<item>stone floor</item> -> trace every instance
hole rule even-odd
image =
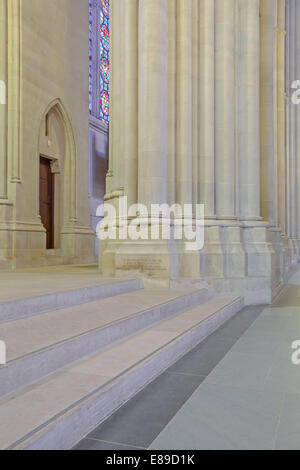
[[[289,283],[271,307],[247,307],[193,351],[177,363],[84,439],[76,448],[78,450],[156,449],[300,449],[300,367],[292,364],[292,342],[300,339],[300,270],[296,270],[290,279]]]
[[[59,266],[36,268],[5,272],[0,270],[0,303],[43,295],[50,293],[76,289],[83,287],[89,287],[96,286],[100,284],[110,283],[115,281],[115,279],[101,278],[96,265],[89,266],[72,265],[68,266]]]

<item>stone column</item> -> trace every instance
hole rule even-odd
[[[6,95],[7,73],[6,69],[7,51],[7,43],[6,39],[7,35],[7,23],[6,0],[0,0],[0,199],[6,199],[7,195],[7,163],[6,140],[6,128],[7,110],[6,103],[7,99]]]
[[[193,0],[177,0],[177,98],[177,115],[176,122],[177,126],[176,133],[177,140],[176,157],[176,202],[180,204],[192,204],[193,200],[193,107],[193,84],[192,80],[193,64]]]
[[[176,183],[175,179],[176,167],[176,97],[177,93],[176,86],[177,58],[177,44],[176,40],[177,36],[177,2],[173,0],[168,0],[168,23],[167,30],[168,28],[167,47],[168,51],[167,64],[167,80],[168,84],[167,89],[167,111],[168,115],[167,119],[168,123],[167,143],[168,155],[168,167],[167,171],[168,187],[168,201],[170,205],[175,204],[176,192]]]
[[[235,0],[215,0],[215,113],[215,125],[216,179],[216,211],[218,219],[233,219],[236,217],[235,206]]]
[[[183,212],[185,204],[197,203],[198,169],[198,69],[198,2],[194,0],[177,0],[177,90],[176,101],[177,105],[176,124],[176,203],[180,204]],[[185,240],[176,242],[179,255],[180,275],[184,277],[200,277],[200,267],[199,250],[187,251]],[[195,213],[190,212],[189,216],[189,225],[191,230],[193,229]]]
[[[276,2],[273,0],[261,0],[261,35],[260,48],[261,56],[260,79],[261,90],[260,94],[261,116],[261,123],[260,125],[261,135],[261,208],[263,219],[273,225],[276,223],[276,212],[275,189],[276,182],[275,177],[275,151],[274,118],[275,114],[274,103],[274,61],[275,35],[274,31],[276,19]]]
[[[222,277],[224,273],[224,257],[220,240],[220,227],[215,225],[213,221],[216,219],[215,174],[215,89],[214,85],[215,77],[215,2],[208,0],[200,0],[199,5],[199,115],[198,137],[199,141],[198,184],[198,203],[204,204],[205,216],[205,244],[204,248],[201,252],[201,275],[211,277]]]
[[[170,7],[169,0],[143,0],[135,1],[129,0],[123,4],[123,16],[129,20],[125,32],[131,41],[124,48],[130,56],[131,64],[123,64],[122,72],[127,79],[124,92],[129,92],[125,100],[121,99],[120,105],[123,110],[123,126],[121,130],[121,156],[126,156],[123,162],[127,168],[119,174],[124,184],[124,195],[131,194],[130,200],[134,201],[137,188],[137,202],[145,207],[130,213],[130,226],[127,238],[118,241],[114,257],[116,274],[121,276],[133,274],[168,280],[178,275],[169,240],[162,239],[162,226],[165,222],[165,217],[156,217],[150,227],[149,211],[154,204],[162,205],[169,202],[168,169],[169,160],[168,150],[169,112],[170,96],[168,92],[168,74],[170,70],[170,64],[168,56],[169,34],[171,34],[169,17]],[[159,236],[157,238],[152,235],[153,228],[158,229]],[[128,106],[130,119],[124,128],[124,121],[128,119],[127,112]],[[133,238],[132,226],[136,227]],[[107,248],[108,255],[114,251]],[[124,132],[132,134],[127,137]]]
[[[277,121],[278,127],[277,138],[278,160],[278,224],[282,231],[281,235],[282,251],[283,259],[282,257],[283,269],[287,270],[291,263],[291,252],[289,246],[287,232],[287,161],[288,149],[287,126],[286,103],[286,76],[288,64],[287,60],[288,54],[287,21],[286,12],[287,4],[286,0],[278,0],[277,17],[278,28],[277,29],[277,104],[278,114]]]
[[[238,88],[239,96],[239,113],[237,125],[239,130],[239,219],[249,221],[260,220],[260,110],[260,77],[259,68],[260,46],[259,5],[259,0],[238,0],[239,12],[239,23],[240,45],[239,68],[239,84]]]
[[[214,95],[214,56],[215,52],[214,48],[215,36],[214,14],[215,2],[208,0],[200,0],[199,15],[200,24],[199,39],[199,96],[199,128],[198,132],[199,136],[199,166],[198,170],[199,180],[199,203],[205,204],[205,214],[206,218],[215,218],[215,137],[214,133],[215,129],[215,119],[214,108],[215,104]]]
[[[277,86],[278,132],[277,137],[278,159],[278,219],[279,227],[281,227],[284,235],[286,234],[286,131],[285,108],[285,48],[286,44],[285,5],[285,0],[278,0],[278,18],[277,41]]]
[[[296,260],[298,253],[296,244],[297,234],[296,191],[296,162],[297,136],[296,118],[297,114],[297,105],[292,103],[292,95],[294,91],[291,87],[293,82],[297,80],[296,61],[296,9],[296,0],[290,0],[289,5],[289,83],[288,85],[290,93],[288,105],[289,111],[289,147],[288,170],[288,233],[290,240],[290,245],[293,259]]]
[[[192,19],[193,17],[192,26],[192,97],[193,95],[192,104],[192,161],[192,194],[193,204],[197,204],[199,199],[198,194],[198,179],[199,157],[199,137],[198,133],[199,127],[199,109],[200,105],[199,96],[199,45],[199,5],[200,5],[198,0],[192,0]]]
[[[138,132],[138,96],[137,92],[138,86],[138,0],[122,0],[124,6],[123,15],[123,37],[122,41],[123,47],[122,53],[124,58],[122,79],[124,87],[122,97],[123,104],[122,113],[122,133],[123,137],[122,146],[122,157],[124,161],[124,192],[128,199],[128,206],[137,203],[137,188],[138,142],[136,137]]]
[[[260,1],[254,0],[238,0],[239,45],[238,86],[238,115],[237,119],[238,145],[238,163],[239,173],[238,190],[239,218],[242,222],[243,243],[246,254],[246,274],[251,277],[271,277],[272,273],[274,260],[272,246],[269,242],[269,236],[266,223],[262,221],[261,212],[261,151],[260,134],[262,125],[260,112],[260,93],[261,89],[260,56],[261,42],[265,40],[262,36],[260,29]],[[270,88],[269,96],[273,96],[273,63],[268,77],[264,84],[267,88],[267,80]],[[270,140],[274,139],[273,127],[274,123],[274,112],[273,101],[271,101],[272,109],[269,115],[272,134]],[[273,45],[268,49],[269,55],[274,54]],[[269,101],[264,107],[269,111]],[[270,30],[274,35],[274,24]],[[269,136],[267,127],[264,134]],[[265,182],[262,176],[262,183],[264,186]],[[261,117],[265,120],[265,114]],[[263,66],[265,61],[263,56]],[[273,0],[269,3],[274,4]]]
[[[123,96],[122,91],[122,65],[123,61],[122,56],[122,45],[124,44],[122,34],[124,33],[122,11],[123,0],[113,0],[110,6],[110,16],[111,20],[110,25],[110,103],[109,145],[109,170],[107,175],[106,192],[106,200],[114,200],[118,193],[121,187],[120,174],[120,161],[122,161],[121,144],[122,120],[122,107],[121,100]]]
[[[295,232],[297,240],[296,247],[297,245],[297,256],[300,257],[300,202],[300,159],[300,138],[299,134],[300,130],[300,104],[294,105],[296,109],[295,110],[295,121],[296,127],[295,131],[296,135],[295,158],[295,191],[294,195],[295,201],[295,211],[296,223]],[[296,0],[295,5],[295,19],[296,23],[295,28],[295,70],[296,80],[300,80],[300,32],[299,28],[300,14],[300,4],[298,0]]]
[[[167,0],[140,0],[139,5],[139,121],[139,139],[138,202],[146,205],[167,203],[167,72]]]

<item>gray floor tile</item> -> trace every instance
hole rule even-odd
[[[124,406],[102,425],[91,433],[88,437],[110,442],[114,442],[141,447],[148,447],[159,433],[178,411],[197,388],[204,379],[204,377],[165,373],[128,403]]]
[[[279,347],[283,342],[274,340],[274,335],[266,335],[252,330],[248,330],[246,334],[241,337],[235,344],[231,350],[231,352],[235,352],[247,354],[263,355],[267,355],[271,356],[275,355]]]
[[[284,289],[282,293],[276,300],[273,305],[275,307],[283,307],[300,306],[300,302],[299,287],[298,285],[289,285]]]
[[[215,336],[213,341],[206,341],[200,346],[184,357],[170,368],[169,371],[183,373],[194,374],[204,376],[206,376],[214,369],[224,356],[232,347],[235,341],[230,338],[223,338],[219,342]]]
[[[219,384],[222,386],[233,386],[250,390],[262,390],[272,365],[273,359],[273,354],[245,354],[243,353],[230,351],[206,379],[210,383]]]
[[[260,315],[264,309],[263,305],[258,307],[247,307],[233,318],[221,327],[218,330],[215,334],[217,338],[217,336],[225,338],[226,337],[231,338],[236,340],[241,337],[256,320]]]
[[[276,429],[282,401],[282,394],[261,392],[250,390],[243,390],[232,387],[209,385],[206,381],[198,389],[169,424],[152,444],[150,449],[184,449],[189,450],[194,449],[198,450],[244,449],[270,449],[274,447]]]
[[[276,444],[276,449],[281,450],[300,450],[300,405],[299,407],[300,399],[300,394],[286,394],[283,405],[282,412],[280,419],[280,423],[277,435]]]
[[[103,445],[103,441],[120,443],[126,446],[148,447],[151,443],[191,396],[203,381],[205,377],[215,368],[237,341],[248,329],[261,313],[264,307],[247,307],[176,364],[123,407],[102,425],[91,433],[88,437],[98,439],[96,441],[81,443],[83,447],[87,445],[96,449]]]
[[[136,451],[141,450],[135,447],[123,445],[116,443],[109,443],[95,440],[86,438],[88,439],[86,439],[82,440],[74,449],[75,450],[95,451],[100,450],[128,450]]]
[[[289,393],[298,393],[300,390],[300,367],[293,364],[291,360],[291,354],[286,357],[276,357],[267,379],[265,385],[264,390],[274,390]]]

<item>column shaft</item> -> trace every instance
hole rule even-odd
[[[260,74],[261,90],[260,94],[261,112],[261,121],[260,125],[261,133],[261,212],[264,219],[274,225],[276,221],[275,183],[276,179],[275,166],[275,141],[274,126],[275,120],[274,95],[274,62],[275,32],[274,32],[276,17],[275,18],[276,9],[274,0],[261,0],[261,61]]]
[[[214,57],[215,53],[214,48],[215,37],[214,28],[215,30],[214,15],[215,3],[210,0],[200,0],[199,13],[200,26],[199,35],[199,124],[198,132],[199,138],[199,166],[198,170],[199,178],[199,202],[205,205],[205,217],[215,217],[215,137],[214,133],[215,129],[215,119],[214,108],[215,104],[214,95]]]
[[[295,131],[296,135],[295,158],[295,195],[294,193],[295,201],[295,212],[296,222],[295,220],[296,228],[295,226],[296,237],[299,241],[300,237],[300,173],[300,139],[299,135],[300,131],[300,105],[294,105],[295,109],[296,118],[295,119],[296,123],[296,127]],[[300,4],[298,0],[296,0],[295,5],[295,19],[296,23],[295,28],[295,74],[296,76],[295,80],[300,80],[300,32],[299,28],[300,14]]]
[[[235,0],[216,0],[215,5],[215,116],[216,174],[216,207],[217,217],[221,219],[232,219],[236,217],[235,210]]]
[[[239,113],[237,123],[238,128],[239,164],[239,218],[243,220],[258,220],[260,216],[260,106],[260,74],[259,70],[260,44],[259,7],[259,0],[239,0],[238,4],[239,10],[239,35],[240,42],[239,69],[238,99],[239,103]]]
[[[122,52],[122,38],[121,34],[122,28],[122,10],[123,0],[115,0],[111,2],[110,9],[111,22],[110,23],[110,109],[109,140],[109,169],[107,177],[107,192],[119,189],[121,184],[120,177],[121,143],[122,121],[122,106],[120,106],[122,94]]]
[[[6,0],[0,0],[0,82],[1,80],[0,87],[0,199],[5,199],[7,196],[7,163],[6,140],[6,113],[7,109],[6,104],[6,93],[7,73],[6,69],[7,53],[6,49],[7,45],[6,37],[7,33],[7,23]]]
[[[139,5],[139,119],[139,176],[138,201],[143,204],[160,203],[167,202],[167,67],[166,63],[167,51],[167,0],[140,0]]]
[[[124,186],[125,194],[128,198],[128,206],[137,203],[137,183],[138,141],[137,137],[138,129],[138,96],[137,92],[138,84],[138,0],[122,0],[124,4],[123,19],[124,28],[123,29],[123,56],[125,59],[123,69],[123,80],[124,90],[121,99],[123,103],[122,114],[122,130],[123,137],[122,154],[122,158],[124,162]]]
[[[177,53],[177,114],[176,118],[177,124],[177,131],[176,136],[177,140],[176,159],[176,202],[182,204],[192,204],[193,178],[193,83],[192,79],[193,65],[193,39],[192,35],[193,27],[193,0],[177,0],[177,42],[178,46]]]
[[[176,193],[175,189],[176,159],[176,100],[177,92],[176,87],[177,45],[176,41],[177,35],[177,23],[176,19],[177,15],[177,2],[173,0],[167,0],[168,12],[168,36],[167,40],[168,42],[167,47],[168,51],[167,64],[167,79],[168,83],[167,92],[167,102],[168,140],[167,144],[168,152],[168,166],[167,170],[168,188],[168,200],[170,205],[175,204]]]
[[[297,235],[296,234],[296,195],[295,191],[296,181],[296,169],[295,165],[296,149],[297,138],[296,129],[296,114],[297,106],[293,104],[291,98],[293,90],[291,88],[292,82],[297,79],[295,65],[296,21],[295,10],[296,0],[290,0],[289,9],[289,88],[290,92],[289,107],[289,150],[288,173],[288,191],[289,195],[288,204],[289,208],[288,225],[289,226],[288,233],[290,238],[295,239]]]
[[[199,139],[198,135],[199,123],[199,108],[200,104],[199,99],[199,78],[198,74],[199,48],[199,0],[192,0],[192,16],[193,20],[192,29],[192,101],[192,146],[193,148],[192,152],[193,158],[192,166],[193,168],[192,172],[193,198],[193,204],[198,204],[198,177],[199,155]]]
[[[284,234],[286,234],[286,131],[285,108],[285,48],[286,44],[285,17],[285,0],[278,0],[278,21],[277,44],[277,102],[278,116],[277,120],[278,128],[277,140],[278,158],[278,221],[279,225],[282,229]]]

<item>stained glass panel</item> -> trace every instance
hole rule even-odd
[[[109,43],[110,39],[109,34],[109,12],[109,0],[90,0],[90,68],[89,72],[90,84],[90,113],[96,117],[106,122],[109,122],[109,82],[110,74],[109,51]]]

